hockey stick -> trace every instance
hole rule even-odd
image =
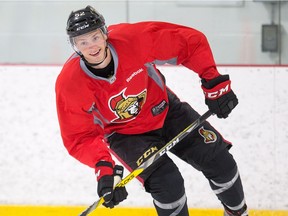
[[[212,113],[208,110],[191,124],[187,127],[181,132],[158,151],[153,155],[146,161],[133,171],[118,183],[115,187],[123,187],[139,175],[148,167],[161,157],[182,140],[192,131],[205,121],[206,119],[212,115]],[[78,216],[86,216],[96,209],[99,206],[104,203],[104,199],[102,196]]]

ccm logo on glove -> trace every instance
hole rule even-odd
[[[226,81],[222,83],[218,84],[218,85],[211,89],[205,89],[204,87],[203,91],[205,95],[206,98],[212,99],[216,99],[223,95],[224,94],[229,93],[227,92],[231,91],[231,81],[229,80],[227,81]]]

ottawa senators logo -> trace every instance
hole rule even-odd
[[[125,96],[124,91],[125,93],[125,88],[121,93],[117,95],[112,97],[109,101],[109,106],[112,111],[116,114],[118,118],[113,120],[113,122],[116,122],[122,120],[130,120],[137,116],[141,110],[145,102],[147,93],[146,90],[137,95],[133,95]]]
[[[213,131],[204,129],[203,125],[198,131],[200,135],[204,138],[204,142],[207,144],[216,142],[217,138],[216,134]]]

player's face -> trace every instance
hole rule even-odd
[[[74,38],[74,43],[76,47],[84,56],[86,60],[90,63],[97,63],[103,61],[104,58],[105,60],[106,52],[106,48],[107,44],[106,39],[107,41],[107,35],[103,34],[103,32],[99,29],[96,30],[83,35],[78,36]]]

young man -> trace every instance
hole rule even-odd
[[[238,103],[237,98],[231,89],[229,75],[219,75],[208,43],[205,36],[201,32],[188,27],[162,22],[143,22],[132,24],[127,23],[110,26],[107,30],[103,16],[90,6],[71,13],[68,19],[66,30],[75,53],[66,62],[56,82],[56,90],[58,117],[64,144],[70,154],[81,162],[95,169],[98,182],[98,195],[104,197],[106,207],[112,208],[128,196],[125,187],[117,188],[113,191],[114,175],[123,176],[123,167],[115,164],[110,153],[114,154],[128,170],[133,170],[142,164],[142,155],[149,150],[159,149],[199,117],[198,113],[185,102],[181,102],[175,94],[165,85],[165,79],[155,65],[167,63],[184,66],[198,73],[202,81],[202,88],[205,94],[205,101],[211,111],[221,118],[226,118]],[[236,163],[228,150],[232,144],[222,138],[222,136],[208,122],[204,122],[198,129],[191,133],[173,148],[171,152],[198,170],[202,172],[209,182],[212,189],[225,208],[225,215],[241,216],[248,215],[242,185]],[[159,216],[177,215],[182,216],[188,216],[188,210],[184,186],[184,181],[176,165],[168,156],[164,155],[147,169],[139,176],[146,190],[153,198],[155,207]]]

